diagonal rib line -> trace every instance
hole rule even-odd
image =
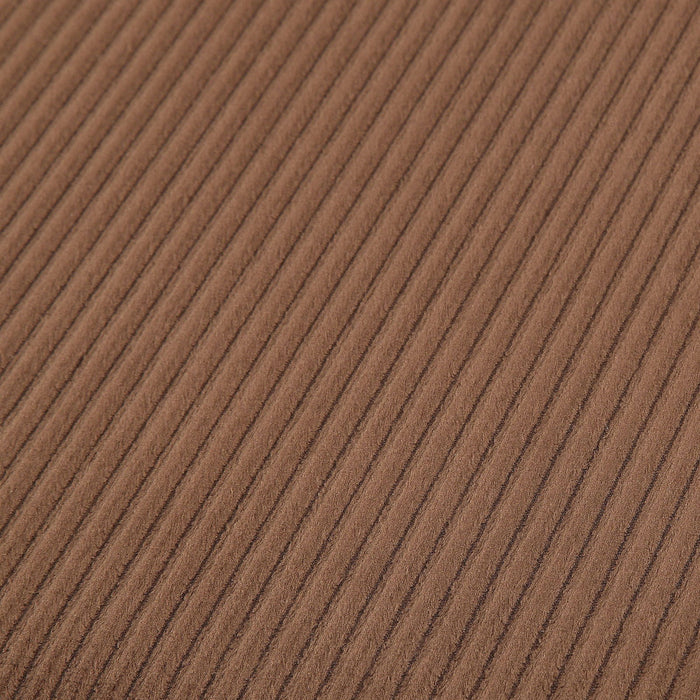
[[[644,671],[658,640],[662,628],[668,618],[671,609],[676,601],[700,547],[700,533],[695,541],[693,549],[686,561],[670,597],[656,625],[652,636],[644,652],[624,699],[629,700],[634,693],[642,677]],[[676,680],[682,669],[696,641],[700,627],[700,619],[699,619],[689,640],[683,655],[679,660],[676,671],[670,683],[669,688],[665,696],[667,698],[671,697]]]
[[[556,535],[565,519],[576,496],[608,432],[607,426],[620,409],[624,398],[641,366],[642,361],[658,332],[662,322],[681,286],[681,282],[689,272],[691,265],[687,265],[683,275],[667,303],[664,310],[651,334],[635,369],[626,384],[601,435],[564,506],[554,527],[547,538],[544,548],[538,556],[535,565],[531,571],[523,588],[520,593],[476,683],[470,694],[476,694],[490,664],[504,639],[513,620],[517,614],[532,583]],[[633,301],[630,311],[616,333],[614,340],[587,391],[585,397],[567,431],[568,437],[575,421],[581,413],[609,362],[615,348],[632,319],[634,312],[638,307],[644,292],[660,264],[666,250],[692,200],[692,194],[676,221]],[[556,460],[563,450],[564,442],[559,445],[552,460]],[[542,480],[542,486],[537,489],[533,498],[532,505],[539,496],[544,484]],[[697,256],[698,250],[696,249],[691,261]],[[693,193],[697,190],[698,182]]]
[[[592,697],[597,691],[601,680],[624,630],[625,624],[629,618],[636,602],[645,585],[677,516],[685,502],[688,493],[700,466],[700,459],[698,459],[690,472],[669,516],[659,539],[619,623],[603,658],[592,681],[587,694],[588,698]],[[685,413],[681,420],[685,420]],[[643,504],[643,501],[640,505],[640,511]],[[645,492],[645,498],[649,495]]]
[[[656,395],[628,451],[597,515],[593,526],[589,532],[582,548],[574,563],[574,569],[577,567],[591,541],[625,469],[629,464],[631,457],[663,394],[682,354],[685,350],[700,317],[700,312],[695,318],[685,337],[682,345],[666,375],[663,383]],[[645,493],[638,510],[627,528],[602,582],[597,590],[588,612],[579,625],[574,638],[561,664],[548,692],[549,698],[555,693],[567,668],[569,662],[588,622],[594,613],[627,542],[648,494]],[[698,384],[688,405],[672,436],[652,477],[652,487],[658,477],[659,472],[666,460],[668,455],[684,424],[684,420],[698,395],[700,384]]]
[[[344,515],[346,510],[347,510],[347,505],[346,507],[340,517],[341,519],[343,515]],[[336,525],[337,527],[337,521],[336,524],[333,529],[335,530]],[[329,604],[327,604],[326,608],[328,608]],[[363,476],[363,481],[366,476],[366,474],[364,478]],[[357,490],[358,489],[355,489],[355,493]],[[351,495],[351,499],[352,501],[352,497]],[[279,630],[279,626],[278,624],[278,628]],[[313,631],[312,634],[313,636]],[[381,446],[380,447],[381,449]],[[375,456],[376,458],[376,455]],[[325,548],[325,545],[324,546]]]
[[[182,115],[169,126],[169,130],[161,145],[156,149],[130,187],[126,190],[110,215],[68,276],[57,289],[43,314],[49,314],[58,300],[74,278],[82,264],[102,240],[107,229],[121,211],[123,205],[146,175],[157,158],[167,147],[180,124],[184,122],[206,87],[222,66],[239,39],[254,20],[264,3],[259,5],[241,28],[238,35],[231,43],[231,48],[205,79],[200,84]],[[45,225],[54,210],[58,207],[117,126],[121,117],[144,90],[162,62],[174,49],[180,37],[194,16],[196,12],[180,28],[171,41],[170,45],[153,63],[131,98],[114,117],[102,136],[67,183],[59,196],[39,222],[34,226],[32,235],[24,245],[25,250],[38,235],[39,230]],[[168,98],[170,92],[166,89],[139,128],[130,134],[113,166],[104,172],[104,176],[69,227],[75,229],[96,199],[113,180],[114,175]],[[0,325],[0,329],[12,320],[21,303],[47,268],[63,244],[70,239],[67,231],[8,312]],[[222,12],[176,75],[171,78],[171,86],[185,74],[222,21],[233,7],[234,3],[223,6]],[[88,303],[88,298],[76,311],[72,321],[55,343],[39,371],[31,380],[35,382],[44,373],[48,360],[72,328],[75,322]],[[6,373],[32,337],[38,326],[38,321],[25,335],[14,351],[4,362],[4,367],[0,372],[0,378]],[[113,262],[112,267],[118,265],[140,229],[138,225]],[[30,383],[4,413],[4,420],[17,409],[29,388]],[[106,91],[94,104],[80,123],[84,124],[106,96]],[[79,131],[80,125],[53,160],[57,162]],[[109,267],[94,286],[93,291],[99,288],[110,272]],[[169,184],[169,180],[151,207],[152,211]],[[39,186],[43,178],[26,197],[23,206]],[[122,66],[113,82],[115,83],[129,63]],[[189,152],[194,151],[201,141],[201,136]],[[188,154],[182,154],[181,163],[185,162]],[[245,71],[235,86],[246,76]]]
[[[466,565],[468,558],[476,545],[482,533],[485,531],[488,521],[493,510],[493,507],[488,516],[481,523],[477,537],[473,542],[473,547],[471,544],[466,556],[460,565],[460,570],[445,595],[438,609],[438,611],[431,619],[431,624],[422,639],[419,649],[423,647],[426,640],[439,615],[439,611],[443,608],[450,596],[450,592],[460,575]],[[539,426],[555,397],[556,392],[552,392],[540,416],[530,432],[526,440],[524,448],[525,450],[530,445]],[[519,461],[519,459],[509,471],[508,475],[498,494],[496,504],[500,502],[514,473]],[[620,200],[617,207],[612,216],[609,222],[616,216],[627,194],[641,171],[644,160],[642,160],[633,179],[628,186],[627,191]],[[500,424],[490,442],[479,461],[479,464],[482,464],[482,459],[485,459],[495,442],[495,435],[500,432],[505,423],[505,419],[502,419]],[[561,385],[568,373],[568,369],[573,361],[575,355],[572,355],[569,360],[565,369],[566,371],[560,375],[555,386],[557,390]],[[608,228],[609,223],[603,230],[596,247],[588,259],[586,269],[591,262],[599,245],[602,243],[603,237]],[[567,299],[571,299],[578,286],[581,278],[579,276],[579,279],[571,289]],[[658,131],[654,140],[652,140],[651,147],[647,153],[647,157],[656,141],[660,135],[664,125],[662,124],[662,128]],[[608,290],[620,270],[620,268],[617,268],[615,276],[609,285]],[[592,315],[586,328],[590,328],[594,317]],[[413,662],[411,662],[407,668],[404,677],[406,676]],[[542,347],[543,348],[547,344],[546,340]],[[512,407],[516,402],[512,401],[511,404]],[[581,338],[581,343],[585,335],[585,333]],[[521,383],[521,390],[524,385],[525,384]],[[466,496],[466,491],[461,492]],[[524,455],[524,449],[520,456]],[[551,331],[556,327],[553,325]],[[600,305],[597,310],[600,310]],[[629,253],[629,248],[627,252]]]

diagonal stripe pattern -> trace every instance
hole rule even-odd
[[[695,0],[284,0],[28,0],[0,6],[0,698],[696,698],[700,696],[700,128],[700,8]]]

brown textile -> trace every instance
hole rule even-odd
[[[694,698],[700,697],[700,477],[700,263],[700,2],[689,0],[8,0],[0,4],[0,698],[40,698]]]

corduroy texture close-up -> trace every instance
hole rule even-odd
[[[700,1],[688,0],[4,0],[0,5],[0,698],[185,699],[664,698],[700,699],[700,263]]]

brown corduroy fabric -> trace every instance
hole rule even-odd
[[[700,698],[700,404],[700,195],[700,4],[692,0],[10,0],[0,5],[0,698]]]

